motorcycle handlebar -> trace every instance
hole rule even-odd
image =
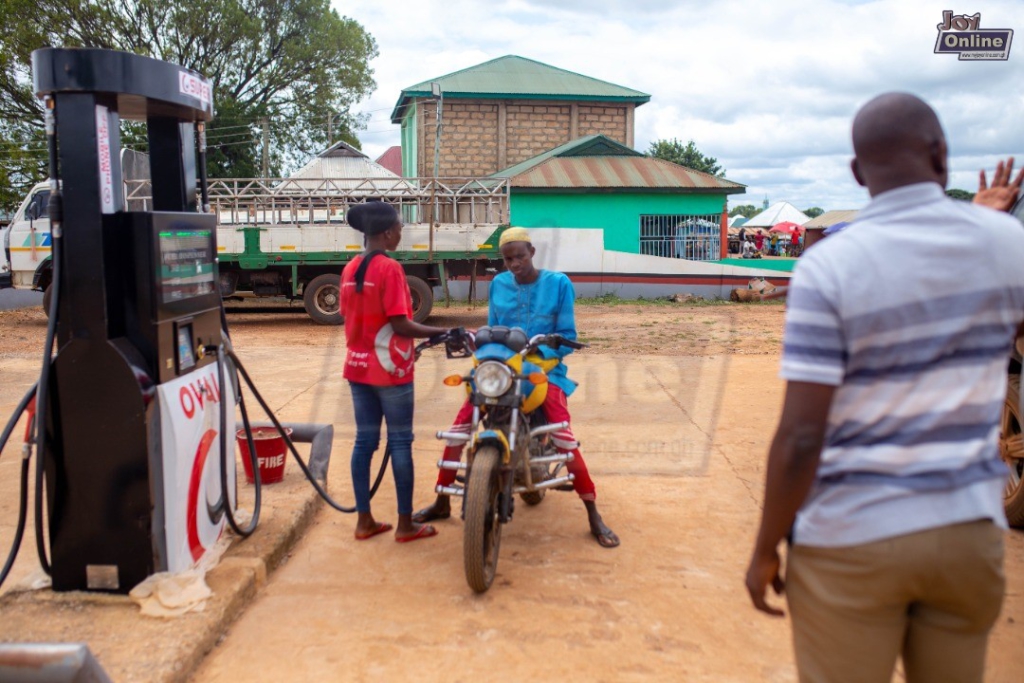
[[[578,350],[589,347],[587,344],[568,339],[561,335],[556,333],[535,335],[523,351],[523,356],[531,352],[544,345],[557,349],[562,346]]]
[[[447,358],[465,358],[472,354],[473,334],[461,327],[451,329],[444,333],[432,336],[415,347],[416,358],[426,349],[437,345],[444,344]]]

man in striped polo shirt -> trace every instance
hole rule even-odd
[[[982,681],[987,636],[1000,610],[1004,590],[1002,493],[1006,472],[998,454],[999,420],[1006,388],[1006,368],[1013,340],[1024,318],[1024,229],[1008,215],[946,198],[947,147],[939,120],[928,104],[909,94],[889,93],[872,100],[859,111],[853,123],[854,177],[873,197],[851,228],[817,245],[801,258],[789,292],[781,375],[787,382],[783,411],[769,454],[763,515],[746,582],[755,607],[772,615],[783,613],[765,601],[767,586],[783,591],[778,544],[790,539],[785,586],[792,618],[796,659],[801,681],[890,682],[897,658],[902,657],[908,682]]]

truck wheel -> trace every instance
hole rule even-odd
[[[50,306],[52,298],[52,293],[53,283],[47,285],[43,292],[42,307],[44,313],[47,317],[49,316]]]
[[[1004,492],[1004,509],[1010,525],[1016,527],[1024,527],[1024,435],[1022,435],[1022,423],[1020,405],[1020,375],[1010,375],[1002,414],[1000,440],[1000,455],[1009,468],[1010,472]]]
[[[340,274],[324,274],[316,277],[304,286],[303,299],[305,309],[309,316],[318,324],[331,325],[341,325],[344,321],[340,313]]]
[[[407,276],[406,278],[412,296],[413,312],[412,318],[414,322],[421,323],[425,321],[429,316],[431,312],[433,303],[433,290],[425,281],[418,277],[414,276]]]

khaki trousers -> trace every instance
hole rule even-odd
[[[982,682],[987,638],[1001,608],[1005,586],[1003,571],[1003,532],[988,519],[938,528],[853,547],[829,548],[794,546],[789,550],[786,584],[787,598],[792,618],[795,652],[801,683],[890,683],[898,656],[902,656],[907,683]]]

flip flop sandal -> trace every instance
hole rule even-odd
[[[438,535],[437,529],[430,525],[422,525],[414,535],[406,537],[397,537],[396,535],[395,541],[399,543],[404,543],[431,537]]]
[[[415,523],[422,524],[438,520],[450,519],[451,515],[450,509],[447,513],[439,513],[435,511],[434,506],[430,506],[414,513],[412,519]]]
[[[606,528],[605,530],[599,533],[592,530],[591,533],[595,538],[599,545],[604,548],[614,548],[620,546],[620,541],[617,535],[611,530]]]
[[[374,529],[364,534],[356,533],[354,535],[356,540],[362,541],[392,530],[393,526],[391,524],[382,522]]]

